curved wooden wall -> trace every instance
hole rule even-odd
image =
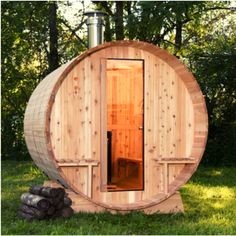
[[[143,208],[157,204],[170,196],[184,184],[192,175],[196,169],[202,157],[205,148],[208,127],[207,112],[203,95],[194,77],[180,61],[165,51],[153,45],[142,42],[128,41],[119,41],[103,44],[91,49],[55,71],[46,77],[36,88],[29,101],[25,115],[25,132],[26,142],[30,153],[36,164],[52,179],[58,180],[64,185],[71,188],[86,198],[101,206],[112,209],[126,210]],[[101,159],[100,155],[101,141],[100,137],[101,129],[101,74],[104,69],[101,61],[107,58],[144,59],[145,68],[144,81],[144,121],[145,125],[144,136],[144,191],[106,192],[100,190],[101,166]],[[66,163],[72,163],[69,167]]]

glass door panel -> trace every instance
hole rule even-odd
[[[108,170],[107,174],[108,178],[108,191],[135,190],[143,190],[143,116],[143,60],[113,59],[108,59],[106,63],[106,91],[107,113],[107,146]]]

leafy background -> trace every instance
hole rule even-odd
[[[205,96],[209,118],[209,134],[208,141],[202,164],[211,166],[224,165],[232,166],[236,164],[236,46],[236,14],[231,2],[182,2],[158,1],[152,2],[120,1],[94,1],[93,7],[104,11],[108,14],[105,18],[105,41],[125,39],[140,40],[152,43],[165,49],[179,58],[192,70]],[[31,94],[39,82],[49,73],[62,64],[86,50],[87,40],[85,25],[85,19],[83,15],[87,8],[83,2],[77,2],[80,6],[78,11],[73,16],[74,22],[64,14],[65,10],[70,13],[74,7],[74,3],[70,2],[38,1],[18,2],[1,2],[2,49],[1,53],[2,65],[2,101],[1,105],[2,111],[1,129],[2,135],[2,158],[10,160],[21,160],[30,158],[24,141],[23,126],[23,119],[26,106]]]

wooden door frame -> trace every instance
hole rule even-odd
[[[101,58],[100,61],[100,73],[101,83],[100,94],[101,98],[100,123],[100,139],[101,143],[100,154],[100,188],[101,192],[107,192],[107,177],[108,172],[107,167],[107,95],[106,91],[107,87],[107,79],[106,72],[107,64],[107,60],[118,60],[137,61],[141,61],[143,70],[142,76],[143,84],[143,108],[142,106],[143,114],[142,125],[143,129],[142,140],[142,179],[143,183],[142,184],[143,188],[139,190],[123,190],[126,191],[143,191],[144,189],[144,168],[144,157],[145,151],[144,153],[145,144],[144,146],[145,130],[145,125],[144,127],[145,121],[145,67],[145,63],[144,59],[122,58]]]
[[[107,132],[106,134],[107,126],[107,106],[106,99],[107,101],[106,92],[106,76],[107,58],[101,58],[100,62],[101,82],[101,92],[100,90],[101,98],[101,102],[100,121],[100,141],[101,145],[100,150],[100,158],[101,162],[100,169],[100,189],[103,193],[107,191],[107,143],[106,145],[107,137]]]

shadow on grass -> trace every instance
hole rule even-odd
[[[191,176],[190,182],[196,183],[207,186],[222,186],[235,187],[236,173],[236,167],[219,167],[215,168],[211,167],[201,167],[201,165],[192,177]]]
[[[109,234],[236,234],[236,227],[235,223],[236,213],[236,191],[235,182],[236,168],[199,168],[187,185],[180,189],[183,200],[185,209],[185,213],[181,214],[163,214],[145,215],[139,212],[133,212],[125,215],[105,213],[94,214],[82,213],[78,213],[69,219],[59,219],[28,222],[25,220],[18,218],[17,212],[20,204],[20,195],[27,190],[32,184],[42,184],[46,178],[41,171],[36,168],[32,162],[6,162],[2,161],[2,234],[21,234],[25,235],[44,234],[77,234],[100,234],[104,235]]]

